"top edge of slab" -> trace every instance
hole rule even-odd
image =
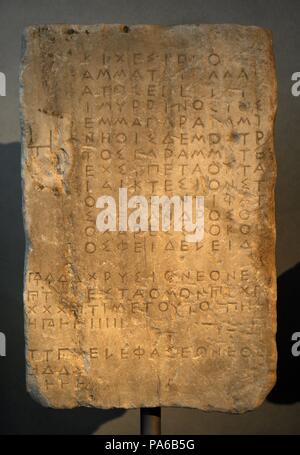
[[[245,30],[243,31],[249,30],[265,32],[272,35],[272,31],[267,28],[255,25],[229,24],[231,23],[203,24],[173,24],[169,25],[159,24],[140,24],[118,23],[81,24],[65,23],[50,24],[44,23],[46,24],[32,24],[24,28],[24,31],[28,33],[36,31],[40,31],[40,32],[52,30],[53,31],[61,31],[67,34],[82,33],[87,31],[92,32],[104,31],[107,29],[114,29],[124,33],[128,33],[134,31],[139,31],[139,29],[149,30],[156,29],[162,29],[166,30],[171,29],[191,29],[195,28],[210,29],[228,29]]]

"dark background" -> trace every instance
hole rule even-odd
[[[78,23],[82,24],[105,23],[142,24],[234,23],[263,26],[272,29],[277,70],[279,101],[275,135],[278,172],[276,196],[278,296],[278,347],[279,355],[277,384],[264,404],[256,410],[242,415],[207,413],[192,409],[166,408],[162,409],[163,433],[172,434],[300,434],[300,357],[291,357],[291,334],[300,330],[300,304],[298,284],[300,280],[299,250],[300,214],[299,192],[300,130],[300,97],[291,96],[291,74],[300,70],[300,0],[290,0],[118,0],[0,0],[0,70],[7,76],[7,96],[0,98],[0,329],[7,336],[7,356],[0,359],[0,434],[58,434],[135,434],[139,432],[139,411],[79,409],[71,410],[53,410],[41,407],[30,398],[25,389],[23,311],[22,296],[24,249],[21,203],[19,110],[18,101],[18,80],[21,34],[26,25],[48,23]]]

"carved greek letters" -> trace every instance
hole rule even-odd
[[[273,142],[273,126],[276,107],[276,86],[270,34],[256,27],[202,25],[165,27],[155,26],[132,26],[125,34],[121,25],[72,26],[76,33],[68,33],[69,25],[28,27],[21,73],[22,84],[24,209],[27,243],[24,300],[26,313],[27,385],[29,392],[43,404],[56,407],[93,406],[97,407],[184,406],[233,412],[243,412],[260,404],[274,383],[276,364],[275,328],[274,187],[276,171]],[[197,224],[197,216],[196,196],[203,198],[204,225]],[[123,193],[127,204],[119,203]]]

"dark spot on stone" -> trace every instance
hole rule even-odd
[[[85,33],[88,34],[89,34],[89,30],[85,30]]]
[[[72,29],[69,29],[65,32],[70,35],[77,33],[79,33],[79,32],[71,28]]]
[[[122,31],[125,33],[129,33],[130,29],[127,25],[125,25],[122,27]]]
[[[240,138],[239,134],[237,132],[233,131],[232,130],[230,139],[235,142],[238,142]]]
[[[54,55],[53,53],[48,53],[48,55],[51,59]]]
[[[239,103],[239,109],[242,111],[244,111],[248,109],[248,107],[247,103],[242,101],[242,102]]]
[[[58,197],[60,194],[60,192],[58,188],[57,187],[53,187],[52,189],[52,193],[53,191],[54,196]]]

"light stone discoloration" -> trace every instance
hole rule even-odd
[[[274,193],[276,170],[273,141],[273,126],[276,109],[276,83],[270,32],[259,28],[230,25],[146,26],[98,25],[94,26],[49,25],[26,28],[26,43],[21,70],[22,139],[23,153],[22,165],[25,227],[27,238],[24,296],[26,324],[27,387],[32,396],[46,406],[59,407],[89,406],[102,407],[182,406],[242,413],[258,406],[274,384],[276,365],[275,333],[276,329],[275,303],[276,299]],[[119,187],[127,187],[130,195],[205,195],[205,238],[196,244],[184,242],[184,233],[97,232],[95,200],[103,194],[117,196]]]

